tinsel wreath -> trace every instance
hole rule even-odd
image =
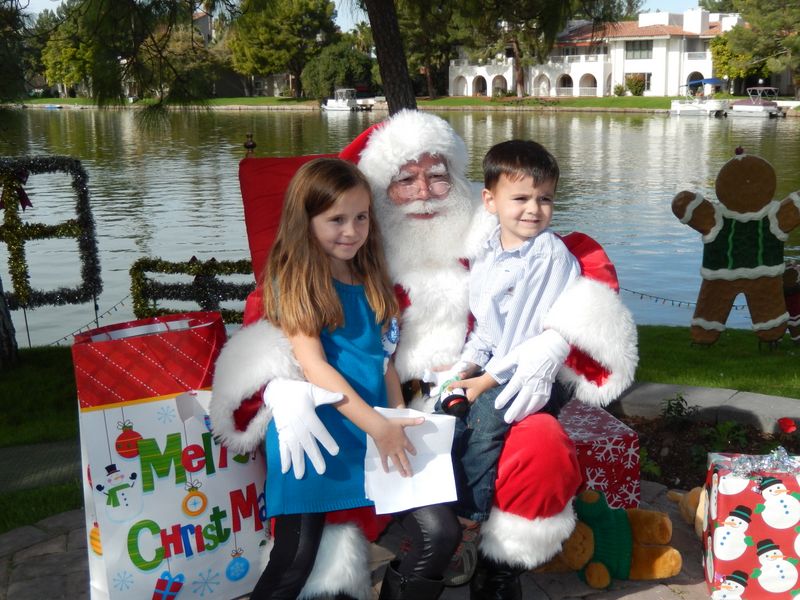
[[[255,287],[253,283],[239,284],[222,281],[217,276],[240,274],[245,275],[253,274],[250,260],[228,261],[218,261],[213,258],[203,262],[193,256],[188,262],[171,262],[156,258],[141,258],[134,262],[129,271],[131,279],[131,295],[133,303],[133,312],[137,318],[143,318],[177,313],[186,311],[158,307],[157,300],[161,299],[196,302],[203,310],[220,312],[225,323],[242,323],[243,312],[220,308],[220,302],[231,300],[245,300],[247,296]],[[169,283],[153,281],[147,277],[145,273],[176,274],[189,275],[195,277],[191,283]]]
[[[12,290],[5,295],[10,310],[48,305],[80,304],[96,299],[102,290],[100,267],[94,222],[90,206],[86,172],[78,160],[70,157],[55,156],[12,157],[0,157],[0,207],[4,212],[0,233],[0,241],[7,243]],[[81,285],[71,288],[61,288],[50,291],[43,291],[32,288],[25,252],[26,241],[70,237],[77,239],[81,262]],[[76,195],[76,218],[52,225],[21,221],[19,209],[32,206],[24,187],[30,174],[64,172],[71,176],[73,189]]]

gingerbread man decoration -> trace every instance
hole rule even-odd
[[[789,334],[794,343],[800,345],[800,262],[794,261],[787,261],[786,268],[783,278],[785,299],[789,316],[788,326]]]
[[[756,335],[762,341],[775,345],[783,336],[789,319],[783,290],[784,260],[784,244],[789,232],[800,224],[800,190],[793,192],[781,201],[772,200],[776,187],[776,175],[773,167],[762,158],[745,154],[741,148],[736,148],[736,156],[720,168],[715,184],[718,202],[710,201],[691,191],[681,191],[672,200],[672,212],[684,223],[701,233],[704,245],[701,273],[703,279],[691,325],[691,336],[695,343],[709,345],[717,341],[722,332],[737,295],[741,293],[745,297]]]

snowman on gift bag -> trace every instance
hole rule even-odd
[[[106,512],[111,520],[117,522],[126,522],[140,513],[143,507],[143,497],[140,486],[136,486],[137,473],[133,472],[128,475],[118,470],[116,464],[112,463],[105,467],[106,471],[106,484],[97,484],[95,488],[106,496]]]
[[[714,590],[711,595],[711,600],[741,600],[745,591],[747,585],[748,575],[741,570],[737,570],[732,573],[724,577],[718,589]]]
[[[757,547],[757,554],[761,566],[753,571],[752,577],[757,579],[762,588],[768,592],[777,593],[785,592],[793,588],[798,579],[798,572],[795,566],[799,559],[787,557],[771,539],[765,539],[758,542]]]
[[[769,527],[777,529],[786,529],[797,525],[800,520],[800,505],[799,494],[790,492],[782,480],[772,477],[764,477],[759,485],[758,489],[764,499],[764,503],[756,505],[756,514],[760,514]]]
[[[751,481],[747,478],[741,477],[732,472],[719,476],[719,469],[715,467],[712,477],[711,493],[709,506],[712,520],[717,518],[718,495],[734,495],[738,494],[746,489]]]
[[[746,505],[738,505],[718,526],[713,533],[713,552],[715,557],[720,560],[736,560],[744,554],[748,546],[753,546],[752,537],[745,535],[751,521],[751,511]]]

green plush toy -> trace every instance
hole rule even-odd
[[[578,522],[574,531],[564,543],[561,552],[548,563],[539,569],[540,572],[554,572],[577,571],[580,577],[591,587],[601,589],[609,587],[613,579],[650,580],[672,577],[681,572],[682,558],[678,550],[668,545],[672,535],[672,522],[666,513],[635,508],[629,509],[611,509],[601,491],[589,489],[576,497],[575,506]]]

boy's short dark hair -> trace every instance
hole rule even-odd
[[[496,185],[501,175],[505,175],[513,180],[526,176],[530,176],[536,185],[547,180],[553,180],[557,185],[560,175],[560,171],[555,157],[543,146],[535,141],[516,139],[499,143],[490,148],[483,160],[484,188],[491,190]]]

